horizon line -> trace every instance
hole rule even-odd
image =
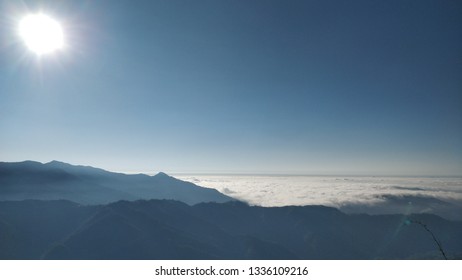
[[[101,169],[109,172],[120,173],[128,175],[144,174],[145,175],[152,176],[162,172],[172,176],[256,176],[279,177],[304,177],[302,176],[311,177],[376,177],[415,178],[419,177],[428,178],[462,178],[462,174],[433,174],[429,175],[417,174],[377,174],[372,173],[368,174],[354,173],[320,173],[286,172],[266,172],[262,171],[254,172],[232,171],[210,171],[206,172],[202,171],[193,172],[189,171],[145,171],[141,170],[131,171],[120,169],[116,169],[101,167],[85,164],[76,164],[58,160],[53,160],[45,162],[34,160],[24,160],[20,161],[0,161],[0,163],[15,163],[34,162],[42,164],[47,164],[55,162],[72,165],[72,166],[89,167]]]

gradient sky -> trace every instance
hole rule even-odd
[[[0,161],[20,161],[28,159],[45,162],[55,160],[127,172],[263,173],[381,175],[462,175],[462,2],[453,0],[351,1],[190,0],[44,1],[0,0]],[[67,45],[65,51],[38,58],[18,39],[17,23],[26,13],[42,10],[63,23]]]

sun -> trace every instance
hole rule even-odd
[[[59,22],[44,14],[31,14],[24,17],[19,24],[19,34],[25,44],[30,50],[38,55],[49,54],[63,48],[64,46],[63,30]]]

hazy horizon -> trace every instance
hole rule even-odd
[[[54,162],[59,162],[72,165],[79,166],[91,167],[105,170],[110,172],[119,173],[130,175],[139,174],[143,174],[151,176],[155,175],[161,172],[174,177],[177,176],[201,175],[208,176],[260,176],[277,177],[292,176],[296,177],[300,176],[313,177],[377,177],[416,178],[447,178],[462,178],[462,175],[456,174],[379,174],[352,174],[330,173],[321,174],[311,173],[276,173],[278,172],[270,173],[255,173],[240,171],[242,172],[192,172],[188,171],[182,172],[175,171],[171,172],[164,170],[150,170],[110,169],[100,166],[96,166],[83,163],[76,163],[59,160],[43,161],[29,159],[16,161],[8,161],[0,160],[0,162],[10,163],[29,162],[37,162],[43,164]]]

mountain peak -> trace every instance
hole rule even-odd
[[[69,166],[70,164],[63,162],[55,160],[52,160],[52,161],[45,163],[45,165],[54,166]]]
[[[161,172],[153,176],[116,173],[89,166],[73,165],[55,160],[44,164],[37,162],[13,163],[0,163],[0,182],[7,184],[0,189],[0,200],[4,200],[4,197],[13,197],[23,199],[67,199],[82,204],[104,204],[121,200],[154,199],[174,199],[191,205],[203,202],[225,202],[233,199],[213,189],[204,188],[191,183],[182,181]]]
[[[167,174],[163,172],[160,172],[156,174],[155,177],[162,178],[167,178],[172,177]]]

